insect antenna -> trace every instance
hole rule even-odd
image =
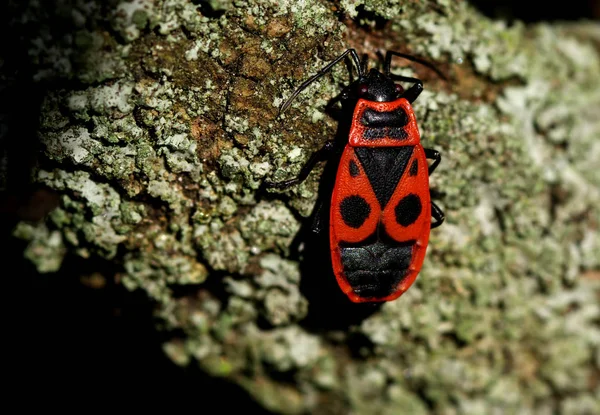
[[[387,51],[385,58],[384,67],[384,71],[386,76],[391,76],[391,61],[393,56],[400,57],[420,64],[432,70],[441,78],[445,81],[448,81],[447,77],[436,67],[431,63],[427,61],[420,58],[415,57],[411,55],[393,51]]]
[[[361,62],[355,49],[348,49],[334,60],[327,65],[317,73],[302,83],[292,94],[284,104],[280,108],[279,114],[282,114],[291,104],[294,99],[305,89],[312,83],[330,71],[333,66],[345,58],[349,53],[353,60],[358,72],[359,78],[362,77],[364,72],[361,65]]]
[[[361,63],[361,70],[363,74],[367,73],[368,69],[368,55],[365,53],[362,58]]]

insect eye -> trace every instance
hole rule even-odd
[[[367,94],[368,92],[368,86],[365,84],[360,84],[358,89],[359,95],[361,95],[362,96]]]
[[[399,84],[395,84],[395,89],[398,94],[400,94],[404,92],[404,88]]]

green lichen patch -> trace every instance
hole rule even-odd
[[[262,303],[261,310],[262,315],[271,325],[276,326],[287,325],[294,321],[299,321],[306,316],[308,309],[308,303],[299,290],[300,275],[296,264],[288,261],[284,261],[273,255],[268,255],[260,259],[260,265],[264,271],[256,277],[255,281],[259,288],[256,293],[256,298]]]
[[[131,42],[140,37],[141,31],[145,29],[149,24],[152,17],[153,9],[153,5],[151,1],[141,0],[135,0],[130,2],[122,2],[117,5],[113,12],[112,25],[115,31],[117,31],[123,40],[127,42]]]
[[[289,247],[292,241],[299,229],[299,224],[288,209],[281,202],[274,205],[264,202],[260,202],[251,210],[249,214],[242,219],[239,226],[242,235],[252,246],[254,250],[263,251],[271,251],[278,250],[285,253],[289,252]]]
[[[48,227],[43,224],[34,225],[22,222],[17,225],[13,233],[17,238],[30,241],[24,253],[25,258],[32,262],[36,268],[38,272],[43,273],[55,272],[59,270],[67,250],[64,243],[62,233],[57,230],[51,231]]]
[[[242,272],[247,264],[250,252],[250,249],[238,230],[226,225],[221,221],[217,219],[213,219],[210,224],[200,224],[195,227],[194,232],[194,237],[196,244],[201,250],[205,259],[212,269],[217,270],[226,270],[229,272]]]
[[[119,204],[121,200],[119,195],[113,188],[108,185],[95,182],[90,178],[89,174],[84,172],[70,173],[60,170],[48,172],[43,170],[38,173],[40,182],[59,191],[69,189],[72,195],[63,197],[62,205],[66,211],[70,211],[68,216],[73,215],[72,220],[63,220],[55,222],[56,226],[66,225],[75,227],[74,231],[81,234],[86,241],[99,249],[102,255],[108,258],[113,258],[116,254],[118,244],[125,240],[125,236],[119,234],[115,228],[120,222]],[[87,219],[87,215],[91,215],[91,220]]]
[[[164,253],[157,250],[153,252],[136,256],[128,256],[124,262],[124,266],[126,273],[123,278],[123,284],[131,290],[141,287],[148,291],[149,295],[153,298],[164,303],[169,301],[170,292],[168,288],[171,285],[199,284],[205,281],[208,274],[206,267],[194,258],[182,255],[176,252],[170,253]]]
[[[267,363],[274,366],[277,371],[284,372],[296,368],[300,368],[304,369],[310,367],[316,363],[319,356],[319,339],[293,327],[288,328],[275,330],[267,335],[264,340],[262,359]]]

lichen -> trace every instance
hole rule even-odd
[[[41,272],[58,271],[65,255],[107,259],[117,267],[117,280],[130,290],[141,290],[156,302],[160,328],[173,337],[164,344],[165,353],[178,365],[197,364],[203,371],[241,385],[266,408],[279,413],[440,413],[533,412],[600,413],[596,378],[600,370],[600,308],[598,304],[600,257],[600,187],[599,162],[600,58],[595,24],[509,24],[485,17],[465,1],[404,2],[388,0],[274,2],[258,0],[248,2],[212,1],[202,7],[185,0],[116,2],[112,9],[97,2],[56,0],[54,8],[31,2],[23,13],[39,24],[38,30],[22,34],[29,41],[34,80],[47,82],[38,132],[43,153],[33,179],[60,194],[60,204],[41,224],[19,223],[14,235],[30,242],[25,254]],[[277,109],[300,84],[349,46],[374,57],[377,50],[395,49],[412,52],[436,63],[449,81],[416,64],[393,60],[393,72],[425,78],[425,90],[413,105],[424,145],[441,151],[443,160],[430,179],[438,204],[446,211],[446,224],[432,231],[426,259],[417,282],[401,297],[342,329],[321,325],[326,315],[312,316],[308,281],[335,277],[326,269],[314,276],[300,265],[310,261],[300,228],[315,206],[323,165],[319,165],[302,185],[265,193],[262,183],[294,178],[312,153],[335,135],[336,124],[324,108],[350,78],[343,63],[303,91],[283,115]],[[66,22],[62,27],[50,24],[58,15]]]
[[[45,224],[34,225],[24,222],[19,223],[14,231],[14,235],[21,239],[31,241],[28,245],[24,253],[25,258],[31,261],[40,273],[46,273],[55,272],[60,269],[67,250],[63,240],[63,234],[57,230],[50,231]]]

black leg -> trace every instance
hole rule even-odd
[[[313,215],[313,219],[311,227],[311,231],[315,234],[320,234],[323,230],[324,221],[323,214],[324,216],[323,208],[324,204],[323,200],[319,200],[317,205],[314,210]]]
[[[390,78],[401,81],[406,82],[411,82],[415,84],[403,93],[402,97],[406,98],[411,103],[415,101],[418,96],[419,96],[423,89],[423,82],[416,78],[403,76],[401,75],[389,74]]]
[[[268,181],[264,182],[264,186],[268,188],[274,188],[281,189],[301,183],[305,180],[318,162],[325,160],[331,155],[332,151],[335,147],[335,141],[328,141],[321,149],[313,153],[301,170],[297,177],[280,182],[270,182]]]
[[[434,161],[429,167],[429,174],[430,176],[437,167],[441,161],[441,155],[439,151],[431,149],[425,148],[424,151],[425,151],[425,155],[427,159],[433,159]]]
[[[431,200],[431,212],[432,216],[436,221],[431,223],[431,229],[436,228],[442,224],[445,219],[445,215],[443,211]],[[429,176],[434,171],[441,161],[441,154],[436,150],[424,148],[426,159],[433,159],[434,161],[429,167]],[[434,192],[431,190],[430,194]]]
[[[431,202],[431,211],[432,217],[437,221],[431,223],[431,229],[437,228],[439,226],[443,223],[445,219],[445,215],[443,211],[433,202]]]
[[[343,89],[341,93],[336,96],[329,101],[325,108],[325,112],[335,119],[336,121],[340,120],[343,113],[342,108],[336,106],[337,102],[338,103],[348,98],[350,88],[347,87]]]
[[[440,191],[436,189],[430,188],[430,198],[433,199],[440,199],[446,196],[446,193],[442,191]]]
[[[423,82],[415,78],[402,77],[404,78],[408,78],[409,79],[419,81],[416,83],[411,87],[403,93],[401,97],[407,99],[410,103],[414,102],[421,93],[423,90]]]

